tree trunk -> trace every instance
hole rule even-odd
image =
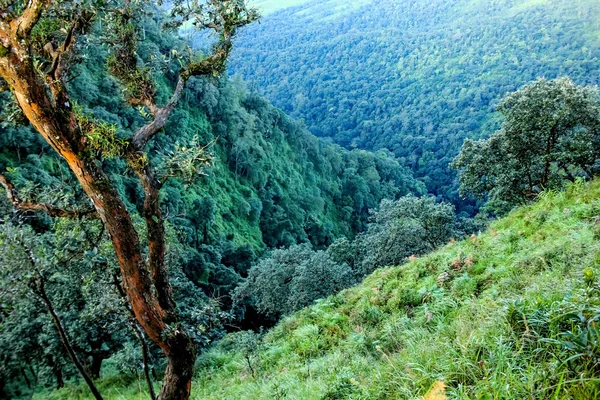
[[[160,396],[160,400],[185,400],[189,399],[195,352],[191,339],[179,322],[168,279],[164,266],[164,232],[156,187],[152,187],[156,182],[151,174],[142,174],[140,178],[146,193],[145,214],[149,235],[149,263],[144,260],[138,235],[128,211],[118,192],[87,146],[87,139],[80,129],[65,87],[59,81],[53,80],[48,84],[52,93],[51,98],[46,85],[37,73],[27,48],[22,47],[21,42],[11,39],[11,51],[0,59],[0,75],[12,90],[23,113],[33,126],[59,155],[63,157],[92,203],[109,234],[119,263],[123,285],[128,299],[137,320],[150,339],[162,349],[169,361]],[[75,356],[71,348],[70,355]],[[61,330],[60,324],[56,327]]]
[[[185,343],[190,341],[186,337],[181,339],[181,349],[177,352],[169,356],[162,387],[159,395],[158,400],[169,400],[188,399],[190,394],[192,377],[195,358],[193,350]]]
[[[92,357],[91,355],[92,360],[90,364],[89,369],[90,375],[92,379],[96,380],[100,378],[100,374],[102,365],[104,358],[101,354],[96,353],[92,353]]]
[[[64,387],[65,383],[63,378],[62,369],[59,364],[60,363],[57,363],[53,356],[49,354],[48,356],[47,354],[47,360],[48,366],[50,366],[55,377],[56,381],[56,390],[60,389]]]
[[[26,383],[28,389],[31,389],[31,382],[28,376],[27,375],[26,371],[23,369],[22,368],[21,373]]]

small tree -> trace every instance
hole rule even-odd
[[[472,195],[478,198],[489,200],[489,206],[497,211],[506,211],[518,204],[530,201],[545,189],[560,188],[567,181],[574,181],[578,176],[589,180],[598,171],[600,154],[600,99],[597,88],[578,86],[566,77],[554,80],[540,79],[514,93],[507,95],[498,106],[498,110],[505,118],[501,128],[488,139],[478,141],[466,140],[460,153],[450,166],[460,171],[461,196]]]
[[[346,264],[338,264],[333,261],[328,253],[323,251],[313,251],[309,245],[303,244],[284,249],[276,250],[271,254],[263,259],[250,270],[248,278],[236,291],[235,299],[238,304],[248,301],[257,307],[258,311],[277,318],[308,306],[317,299],[324,298],[348,287],[355,283],[354,275],[350,267]]]
[[[10,224],[4,224],[0,232],[0,244],[4,250],[0,254],[0,277],[2,285],[8,288],[0,294],[0,298],[7,304],[18,305],[22,297],[31,294],[42,304],[50,316],[66,352],[74,365],[89,387],[96,399],[103,399],[93,382],[93,378],[76,352],[74,339],[68,333],[63,319],[60,315],[51,294],[49,275],[61,275],[55,267],[56,261],[49,248],[43,239],[31,232],[31,228],[18,230]],[[63,386],[62,373],[57,376],[57,386]],[[56,361],[53,356],[48,364],[56,367]],[[75,297],[70,301],[77,301]]]
[[[417,197],[410,195],[395,201],[383,200],[379,210],[372,212],[372,219],[366,232],[358,236],[351,246],[359,255],[360,263],[355,264],[356,271],[363,276],[371,272],[377,267],[397,265],[412,255],[421,255],[431,251],[448,242],[450,238],[456,234],[456,217],[454,207],[448,203],[437,203],[433,197]]]
[[[107,1],[86,0],[53,2],[48,0],[8,0],[0,4],[0,87],[10,90],[26,119],[68,165],[92,204],[93,210],[64,210],[51,205],[21,201],[16,189],[5,176],[0,180],[15,208],[43,211],[55,217],[74,217],[93,216],[101,219],[109,234],[119,263],[123,286],[135,316],[149,338],[161,348],[167,359],[167,367],[159,399],[189,399],[195,354],[194,344],[180,322],[165,264],[165,232],[159,197],[161,185],[145,153],[147,143],[163,129],[182,96],[187,83],[192,76],[216,76],[223,72],[238,29],[258,19],[257,11],[247,7],[244,0],[172,1],[167,27],[177,28],[184,24],[193,24],[196,28],[213,30],[217,40],[208,56],[169,54],[178,57],[180,67],[171,96],[165,104],[158,104],[153,71],[138,61],[137,48],[141,35],[137,24],[151,6],[162,2],[121,0]],[[108,46],[110,54],[106,62],[107,70],[121,83],[127,104],[140,109],[150,120],[131,135],[118,132],[116,127],[84,114],[71,100],[69,86],[70,68],[92,46]],[[146,257],[130,211],[103,168],[102,159],[117,157],[124,159],[141,183],[145,196],[143,215],[146,223],[148,248]],[[191,158],[204,163],[207,159],[201,154],[190,154]],[[170,171],[163,171],[162,176],[171,176]]]

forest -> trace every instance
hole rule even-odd
[[[291,116],[304,120],[310,131],[320,137],[329,137],[345,148],[390,149],[427,187],[428,191],[457,205],[460,210],[474,214],[473,203],[460,199],[456,175],[447,166],[457,154],[465,138],[483,139],[498,129],[500,120],[494,109],[503,96],[538,78],[551,79],[566,76],[583,85],[598,84],[600,51],[599,3],[591,0],[568,0],[447,1],[393,0],[344,2],[331,0],[305,2],[301,5],[272,13],[259,24],[251,26],[241,34],[239,46],[233,51],[230,66],[231,73],[240,75],[275,105]]]
[[[595,2],[394,2],[291,2],[285,6],[266,1],[266,16],[244,0],[171,1],[166,8],[162,2],[6,0],[0,11],[0,398],[98,399],[149,398],[153,400],[298,398],[305,399],[403,398],[441,393],[460,398],[479,398],[483,393],[530,398],[531,390],[559,399],[586,398],[582,393],[600,393],[597,374],[600,344],[598,329],[598,175],[600,168],[600,96],[597,85],[598,25],[592,18],[600,12]],[[545,376],[530,369],[537,362],[550,372]],[[380,375],[367,372],[369,364],[377,365]]]

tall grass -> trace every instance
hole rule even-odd
[[[197,399],[390,399],[423,397],[436,382],[443,381],[449,398],[476,399],[588,399],[600,397],[599,356],[596,318],[600,319],[600,291],[598,284],[600,253],[600,181],[588,185],[578,182],[563,192],[543,193],[535,205],[519,209],[491,225],[485,234],[446,247],[428,256],[410,263],[377,271],[359,286],[322,301],[287,318],[265,336],[255,355],[254,375],[250,374],[234,344],[235,334],[226,348],[218,347],[200,357],[195,395]]]

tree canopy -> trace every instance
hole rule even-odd
[[[239,74],[275,104],[293,117],[304,119],[310,131],[319,136],[330,137],[341,146],[368,149],[389,149],[426,184],[428,191],[455,204],[459,212],[476,213],[475,203],[460,200],[456,173],[447,166],[457,154],[466,138],[475,140],[486,138],[499,128],[500,116],[494,112],[497,104],[505,95],[540,77],[552,79],[567,75],[580,85],[600,84],[600,34],[597,23],[600,7],[599,2],[583,0],[530,1],[526,0],[485,1],[459,0],[454,1],[388,0],[370,1],[314,0],[270,14],[258,24],[250,27],[241,34],[239,47],[233,51],[230,70]]]
[[[487,140],[474,141],[467,139],[459,155],[451,165],[460,171],[461,195],[472,195],[488,200],[491,208],[501,211],[532,200],[545,189],[561,189],[566,182],[581,178],[590,179],[598,173],[600,154],[600,98],[597,88],[579,86],[567,78],[554,80],[540,79],[506,96],[497,107],[504,118],[502,127]]]

